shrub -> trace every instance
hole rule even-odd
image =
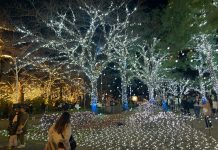
[[[0,101],[0,118],[8,118],[8,116],[12,109],[12,102],[10,101],[6,98],[1,98]]]
[[[29,100],[29,99],[25,101],[25,103],[30,104],[31,103],[32,104],[33,112],[34,114],[41,113],[43,112],[42,107],[42,103],[46,102],[45,101],[43,97],[37,97],[31,100]]]

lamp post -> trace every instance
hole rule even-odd
[[[18,97],[19,93],[18,89],[19,91],[18,86],[18,71],[16,58],[11,57],[13,56],[7,55],[0,55],[0,58],[7,58],[13,60],[15,67],[15,73],[16,87],[16,103],[18,103],[18,101],[19,95]]]

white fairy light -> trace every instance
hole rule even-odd
[[[165,61],[167,54],[165,54],[155,53],[155,48],[159,41],[155,37],[153,40],[153,43],[149,45],[147,43],[143,43],[143,45],[136,45],[137,51],[139,53],[139,57],[134,57],[135,60],[130,61],[132,62],[131,66],[133,70],[134,74],[133,76],[136,78],[140,79],[142,82],[148,86],[149,95],[149,99],[155,98],[154,97],[154,90],[158,88],[158,83],[159,85],[162,81],[161,74],[160,75],[161,70],[162,62]],[[145,47],[149,48],[147,49],[149,50],[145,51]],[[143,62],[140,60],[143,59]]]
[[[208,80],[200,80],[200,90],[203,95],[205,95],[205,85],[208,85],[212,83],[214,89],[216,93],[218,93],[218,89],[216,89],[216,88],[218,84],[217,74],[215,66],[217,66],[217,62],[218,64],[216,57],[217,55],[216,50],[216,46],[210,40],[213,35],[205,34],[201,34],[199,35],[194,35],[192,38],[192,39],[195,43],[195,49],[197,52],[197,53],[195,57],[199,58],[196,60],[199,60],[196,66],[195,67],[196,70],[198,70],[200,79],[204,79],[203,78],[204,73],[209,72],[211,77],[212,78],[208,78]],[[205,66],[204,64],[206,64],[206,68]]]
[[[136,11],[136,7],[131,13],[128,7],[124,2],[119,7],[112,3],[109,7],[104,9],[105,10],[100,10],[92,6],[88,6],[85,2],[83,6],[79,6],[80,10],[87,14],[90,19],[90,23],[87,23],[87,20],[79,20],[79,17],[74,14],[78,14],[70,7],[64,11],[60,12],[54,12],[52,17],[49,21],[45,20],[41,20],[51,31],[56,36],[52,40],[47,38],[41,34],[37,34],[37,32],[31,31],[25,27],[18,27],[16,28],[18,32],[23,33],[21,40],[17,44],[22,44],[24,41],[38,44],[34,47],[34,51],[40,50],[42,48],[47,48],[58,51],[67,55],[67,57],[71,62],[73,64],[81,67],[83,71],[89,79],[91,83],[91,89],[92,103],[96,103],[98,95],[97,90],[97,81],[103,70],[105,69],[109,62],[121,60],[120,64],[124,63],[120,56],[120,55],[116,58],[114,54],[111,54],[111,49],[120,48],[123,50],[123,46],[116,47],[120,44],[125,43],[125,45],[130,44],[134,41],[135,37],[131,39],[126,39],[127,35],[124,35],[123,32],[126,31],[129,26],[130,22],[130,16]],[[117,16],[117,22],[108,22],[108,18],[115,17],[111,15],[118,10],[122,11],[123,6],[125,10],[126,15],[124,20],[118,18],[121,16]],[[102,26],[102,39],[106,42],[95,42],[96,35],[99,34],[97,30]],[[86,25],[86,31],[83,33],[81,30],[80,25],[77,23],[78,19],[81,23],[83,21]],[[98,61],[98,55],[104,55],[108,57],[104,60]],[[110,27],[110,31],[107,31],[105,24]],[[81,53],[76,51],[81,48]],[[92,51],[96,51],[95,52],[94,56]],[[68,17],[70,13],[72,17]],[[96,46],[96,50],[92,48]],[[124,98],[126,102],[128,98]],[[97,48],[101,45],[100,49]],[[114,68],[118,68],[116,65]],[[65,35],[69,35],[66,37]]]

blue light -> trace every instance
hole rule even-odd
[[[156,104],[156,102],[154,98],[151,98],[149,101],[150,104]]]
[[[163,99],[162,102],[162,107],[164,112],[167,112],[168,110],[167,102],[166,99]]]
[[[129,109],[128,104],[128,102],[124,102],[123,105],[123,110],[128,110]]]
[[[207,100],[205,96],[203,96],[202,99],[202,103],[203,105],[207,103]]]
[[[96,103],[92,103],[92,112],[97,113],[97,104]]]
[[[92,112],[97,113],[98,109],[97,111],[97,100],[98,99],[94,98],[92,100],[91,106]]]

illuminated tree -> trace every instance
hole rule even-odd
[[[30,75],[30,73],[28,77],[27,74],[29,72],[32,65],[31,61],[26,57],[22,57],[25,56],[25,52],[23,55],[14,58],[8,55],[4,55],[11,59],[7,60],[10,62],[9,68],[3,72],[2,73],[8,77],[7,81],[8,83],[11,82],[10,87],[11,85],[11,89],[13,89],[13,95],[12,101],[16,103],[19,102],[23,102],[24,98],[23,96],[24,92],[23,90],[25,85],[29,80],[33,80],[33,76]],[[12,72],[13,74],[13,75],[11,74]]]
[[[158,41],[155,37],[153,40],[153,43],[151,44],[150,45],[146,43],[142,45],[138,45],[138,49],[134,59],[135,59],[132,63],[133,71],[136,77],[137,78],[138,78],[147,85],[149,93],[149,99],[153,99],[154,97],[154,91],[157,90],[157,89],[163,80],[163,73],[162,64],[166,58],[167,54],[156,53],[156,48],[155,48],[159,40]]]
[[[205,0],[199,1],[184,1],[178,0],[176,1],[170,0],[168,5],[164,11],[162,18],[163,25],[161,30],[163,36],[160,36],[161,40],[161,47],[169,47],[169,51],[174,59],[178,63],[171,63],[176,71],[172,72],[174,76],[180,72],[177,70],[182,70],[186,73],[180,74],[180,75],[184,76],[192,70],[192,74],[187,78],[192,78],[193,80],[197,80],[197,82],[193,82],[192,86],[192,90],[196,90],[205,96],[205,90],[209,89],[210,83],[211,82],[208,76],[212,77],[213,86],[215,87],[217,84],[216,77],[216,71],[215,65],[216,59],[214,48],[209,47],[214,46],[208,38],[209,33],[211,35],[217,27],[217,20],[216,20],[218,12],[217,1],[209,1]],[[193,72],[198,72],[194,78]],[[208,43],[212,44],[213,45],[208,45]],[[172,58],[171,62],[174,60]],[[179,55],[182,54],[182,56]]]
[[[130,17],[134,12],[137,9],[132,10],[132,11],[127,8],[126,8],[124,20],[125,21],[121,22],[119,21],[122,20],[118,15],[117,18],[117,23],[112,26],[111,25],[111,30],[109,38],[107,38],[109,48],[111,51],[109,55],[109,61],[115,63],[115,69],[117,69],[120,71],[121,81],[121,92],[123,108],[128,109],[127,89],[129,78],[128,80],[128,75],[127,75],[131,61],[131,57],[132,57],[129,51],[137,44],[137,41],[138,37],[133,35],[133,30],[131,30],[131,26],[136,26],[136,24],[132,23],[130,23]]]
[[[191,80],[189,79],[183,79],[185,78],[178,80],[169,80],[169,81],[166,86],[165,88],[167,88],[167,93],[177,97],[180,99],[183,97],[181,96],[188,94],[189,91],[194,89],[196,92],[195,88],[192,87]]]
[[[194,36],[193,36],[192,40],[194,41],[195,45],[194,44],[196,52],[194,56],[193,54],[193,59],[191,60],[191,64],[195,65],[195,69],[197,69],[199,73],[201,92],[204,96],[205,94],[205,88],[206,84],[208,87],[211,83],[217,95],[218,93],[218,82],[217,75],[218,77],[217,67],[217,63],[218,63],[217,59],[218,57],[216,49],[216,45],[214,41],[215,37],[213,35],[207,34],[202,34]],[[209,74],[209,78],[207,77],[205,77],[205,73]],[[196,57],[197,54],[197,59]],[[197,64],[196,62],[197,60]]]
[[[36,51],[44,49],[48,49],[57,51],[57,55],[63,55],[84,72],[91,82],[92,91],[91,91],[93,110],[95,109],[97,102],[97,81],[103,69],[105,69],[109,61],[113,58],[112,51],[121,48],[122,56],[124,56],[124,61],[127,56],[127,52],[124,48],[125,45],[117,47],[120,43],[125,43],[130,41],[126,41],[125,36],[119,37],[120,35],[125,33],[126,28],[130,26],[130,22],[129,19],[134,10],[128,8],[127,4],[123,3],[120,5],[116,5],[112,3],[110,5],[98,8],[93,5],[93,6],[82,3],[80,7],[73,7],[71,3],[65,7],[58,10],[50,8],[48,15],[47,17],[38,9],[34,27],[38,28],[32,28],[28,25],[16,26],[18,32],[22,33],[22,35],[17,43],[19,45],[26,43],[32,43],[32,46],[29,51],[29,55]],[[126,87],[124,87],[122,95],[126,95]],[[128,101],[125,96],[123,101]],[[125,62],[121,65],[125,67]],[[125,78],[122,82],[126,82]],[[126,78],[125,72],[121,72],[125,74],[124,75]]]

